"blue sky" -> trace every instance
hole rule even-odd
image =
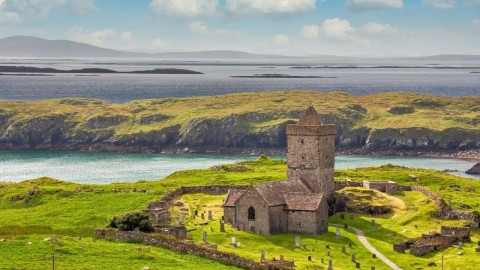
[[[277,53],[297,55],[314,54],[369,56],[390,56],[448,54],[480,54],[480,0],[194,0],[0,0],[0,38],[15,35],[30,35],[50,39],[67,39],[115,49],[151,52],[213,50],[239,50],[261,53]]]

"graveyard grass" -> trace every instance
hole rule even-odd
[[[59,256],[56,261],[59,266],[70,269],[102,269],[108,267],[112,269],[122,268],[128,263],[130,269],[140,269],[146,265],[154,269],[225,269],[232,268],[212,261],[189,255],[181,255],[165,249],[130,243],[121,243],[93,239],[94,229],[106,226],[110,218],[117,214],[144,209],[147,203],[157,200],[162,194],[179,186],[230,184],[252,184],[286,179],[285,161],[262,158],[256,161],[219,166],[214,169],[181,171],[177,172],[162,180],[102,185],[81,185],[48,178],[43,178],[16,183],[0,183],[0,239],[7,239],[0,243],[0,269],[46,269],[51,261],[44,256],[54,253]],[[364,231],[370,243],[394,262],[406,269],[429,269],[428,263],[433,262],[440,266],[441,256],[445,255],[446,269],[466,269],[480,264],[480,258],[474,251],[474,243],[464,243],[463,255],[457,255],[458,250],[452,247],[444,251],[427,254],[421,258],[393,252],[391,245],[408,237],[417,237],[432,230],[438,230],[441,225],[462,225],[457,221],[439,221],[430,215],[436,208],[434,203],[418,192],[403,192],[394,197],[405,202],[405,207],[398,207],[394,215],[375,218],[377,226],[370,227],[372,217],[355,215],[354,220],[341,220],[335,216],[330,218],[331,223],[347,223]],[[307,251],[294,248],[294,235],[265,236],[235,231],[227,224],[225,237],[219,234],[219,221],[211,223],[215,232],[209,232],[208,241],[219,244],[219,250],[234,252],[257,261],[260,257],[260,250],[266,250],[267,259],[283,254],[286,260],[293,259],[303,269],[311,265],[320,266],[320,257],[324,256],[327,263],[325,243],[330,243],[333,260],[338,269],[353,269],[349,255],[340,254],[341,246],[353,241],[353,250],[346,249],[348,254],[354,252],[363,268],[374,264],[379,269],[388,269],[379,259],[373,259],[371,255],[359,242],[353,231],[341,229],[342,238],[335,238],[335,227],[330,226],[329,233],[321,236],[302,236],[302,243],[307,244]],[[374,179],[389,179],[402,184],[412,184],[425,186],[451,202],[456,209],[462,203],[470,211],[479,210],[480,182],[430,170],[414,169],[386,165],[381,167],[336,171],[336,178],[349,178],[353,180]],[[213,206],[219,209],[223,196],[200,195],[185,195],[185,200]],[[39,194],[15,202],[10,199],[15,196],[21,196],[37,187]],[[231,247],[228,242],[233,234],[241,244],[240,248]],[[200,242],[202,230],[198,229],[192,233],[195,242]],[[47,237],[56,237],[60,240],[59,244],[42,241]],[[473,234],[473,241],[480,240],[478,229]],[[150,191],[145,193],[123,191],[132,189]],[[419,181],[409,178],[409,173],[419,176]],[[221,217],[221,211],[216,209],[215,218]],[[306,260],[310,254],[313,258],[313,263]],[[188,227],[193,226],[192,221],[187,221]],[[393,231],[397,232],[397,237],[392,236]],[[363,192],[355,189],[348,192]],[[114,194],[113,189],[122,191]]]

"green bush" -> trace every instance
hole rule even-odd
[[[131,212],[133,213],[128,213],[113,217],[110,221],[109,226],[113,228],[117,228],[122,231],[132,231],[138,228],[141,231],[146,232],[150,232],[154,230],[151,223],[149,220],[149,215],[145,213],[141,212]]]

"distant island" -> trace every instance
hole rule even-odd
[[[236,78],[291,78],[315,78],[339,78],[337,77],[333,77],[313,76],[302,76],[294,75],[282,74],[278,74],[274,73],[276,74],[263,74],[245,75],[231,76],[229,77]]]
[[[203,73],[191,70],[184,69],[170,68],[157,68],[152,70],[130,71],[122,72],[109,69],[97,68],[88,68],[68,70],[61,70],[53,68],[40,68],[36,67],[16,66],[0,66],[0,71],[1,75],[8,75],[6,73],[85,73],[89,74],[93,73],[100,74],[113,74],[117,73],[126,74],[203,74]],[[31,76],[34,74],[13,74],[16,75]]]

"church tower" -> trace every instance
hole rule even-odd
[[[300,180],[311,190],[316,193],[323,193],[328,198],[334,193],[334,147],[336,130],[335,125],[322,123],[320,116],[310,104],[301,119],[296,124],[288,125],[286,130],[287,136],[287,171],[289,180]]]

